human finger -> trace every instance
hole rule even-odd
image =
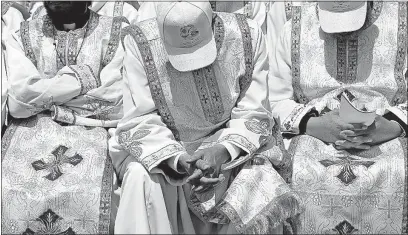
[[[355,136],[353,137],[345,137],[346,140],[350,142],[361,144],[365,143],[369,143],[373,141],[372,140],[370,137],[364,136]]]
[[[339,150],[348,149],[369,149],[370,147],[370,146],[362,144],[356,143],[351,142],[346,140],[335,141],[335,148]]]
[[[200,169],[196,169],[187,179],[187,183],[189,183],[196,184],[203,175],[203,173]]]
[[[209,174],[211,174],[215,171],[211,168],[211,166],[207,161],[200,159],[201,160],[197,160],[195,164],[196,168],[200,169],[200,170]]]
[[[356,145],[350,148],[351,147],[337,146],[336,145],[336,149],[341,150],[355,149],[364,150],[369,150],[371,147],[368,145],[362,144],[360,145]]]
[[[197,152],[190,156],[186,161],[186,162],[190,164],[194,164],[197,161],[201,159],[202,159],[203,155],[203,152],[199,151],[200,152]]]

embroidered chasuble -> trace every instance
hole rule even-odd
[[[225,224],[232,223],[239,233],[267,233],[272,231],[286,219],[297,214],[299,210],[297,196],[293,194],[281,176],[275,170],[272,164],[283,165],[285,154],[278,128],[270,114],[266,88],[267,70],[267,56],[262,32],[254,21],[246,19],[243,14],[217,13],[213,24],[214,35],[218,52],[215,62],[207,67],[188,72],[176,71],[169,62],[159,32],[156,20],[147,20],[125,29],[123,34],[125,47],[127,54],[124,61],[124,78],[126,86],[124,93],[124,116],[110,141],[110,151],[115,169],[119,175],[123,176],[129,162],[139,162],[152,174],[159,174],[165,177],[166,183],[180,188],[179,192],[184,192],[180,200],[185,197],[192,213],[204,223]],[[168,167],[168,160],[186,152],[191,154],[200,149],[211,147],[216,144],[229,144],[242,149],[245,154],[237,157],[223,167],[227,179],[205,195],[190,194],[190,184],[181,185],[185,183],[186,175],[180,175]],[[196,232],[203,232],[197,225]],[[171,204],[166,208],[175,208]],[[164,198],[171,196],[165,194]]]
[[[293,8],[292,19],[284,28],[276,47],[276,57],[273,63],[269,82],[270,98],[273,114],[281,119],[281,131],[298,135],[300,121],[304,115],[315,108],[321,115],[339,107],[341,94],[346,93],[356,107],[368,110],[375,110],[379,116],[392,112],[406,128],[407,122],[407,2],[380,2],[374,1],[369,8],[365,25],[359,30],[347,35],[326,34],[320,28],[316,3],[302,3],[301,7]],[[299,135],[291,139],[289,150],[292,160],[292,187],[301,197],[306,210],[299,218],[298,233],[303,234],[396,234],[407,233],[407,138],[398,138],[362,151],[338,150],[309,135]]]
[[[8,234],[63,234],[107,234],[113,232],[114,210],[112,203],[112,196],[114,173],[110,158],[108,158],[108,134],[106,128],[115,127],[122,116],[122,95],[121,70],[123,58],[123,49],[119,42],[123,19],[100,16],[91,10],[90,18],[84,27],[66,32],[55,29],[47,15],[35,20],[23,22],[14,43],[7,45],[8,77],[9,86],[8,99],[9,112],[13,118],[2,139],[2,231]]]

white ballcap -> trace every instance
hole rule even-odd
[[[364,24],[366,20],[367,8],[367,1],[332,1],[330,2],[318,2],[319,10],[319,17],[320,25],[323,31],[327,33],[335,33],[350,32],[355,31],[361,28]]]
[[[217,54],[216,45],[212,30],[212,16],[213,12],[209,2],[163,2],[157,3],[156,8],[157,20],[160,33],[170,62],[174,68],[182,72],[194,70],[205,67],[211,64],[215,61]]]

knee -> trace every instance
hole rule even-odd
[[[140,180],[147,181],[145,180],[151,177],[149,177],[149,173],[146,169],[141,163],[136,162],[132,162],[128,164],[124,177],[124,181],[126,181],[126,179],[132,179],[140,181]]]

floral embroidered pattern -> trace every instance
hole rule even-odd
[[[46,234],[51,234],[70,235],[74,235],[75,233],[71,227],[64,231],[62,229],[58,222],[63,219],[63,218],[58,215],[50,209],[49,209],[41,215],[37,220],[41,223],[41,226],[38,231],[34,231],[29,228],[23,233],[23,235],[27,235]]]
[[[252,132],[256,134],[261,135],[259,139],[259,142],[261,146],[267,141],[272,134],[271,123],[269,119],[264,119],[260,120],[256,119],[251,119],[253,120],[248,120],[244,123],[247,129]]]
[[[60,177],[63,173],[61,171],[60,167],[64,164],[70,164],[74,166],[75,166],[80,163],[83,159],[81,155],[77,154],[71,157],[68,157],[68,156],[64,154],[68,151],[68,147],[61,145],[56,148],[56,149],[52,151],[52,154],[55,158],[55,160],[51,162],[47,163],[43,160],[39,160],[32,163],[33,168],[37,171],[44,170],[48,170],[50,173],[44,177],[50,181],[54,181]]]
[[[344,220],[336,226],[333,230],[334,231],[338,232],[338,234],[343,235],[353,234],[353,233],[358,231],[358,229],[355,229],[355,227],[351,225],[348,221]]]
[[[323,160],[319,161],[323,166],[328,167],[334,165],[341,166],[341,170],[339,174],[337,176],[346,186],[350,185],[357,177],[354,173],[352,167],[355,166],[361,165],[366,167],[367,168],[368,168],[376,162],[370,161],[360,161],[354,158],[350,157],[339,157],[340,160],[335,161],[329,160]]]
[[[89,98],[86,103],[85,105],[89,111],[90,110],[92,113],[91,117],[101,120],[109,120],[109,115],[115,112],[115,106],[114,102],[105,101],[92,98]]]
[[[122,132],[120,133],[118,138],[119,144],[123,146],[130,154],[138,160],[142,154],[143,150],[140,146],[142,144],[138,140],[150,134],[152,132],[149,130],[138,130],[131,135],[131,132],[129,131]]]

